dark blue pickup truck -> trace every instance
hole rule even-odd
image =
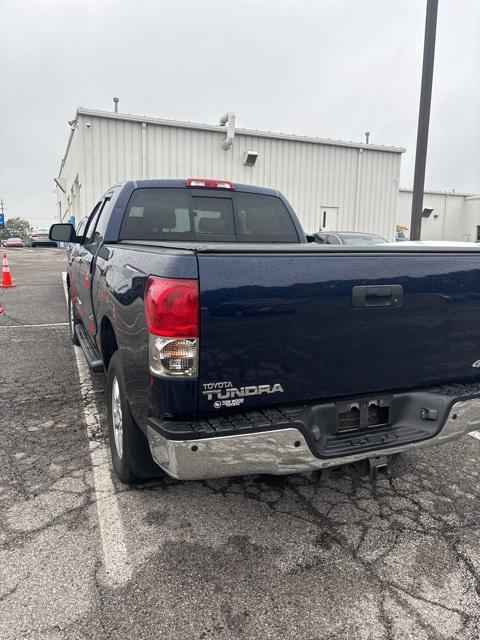
[[[480,254],[477,248],[445,249],[392,245],[360,247],[309,244],[289,202],[277,191],[223,181],[191,179],[129,181],[111,188],[95,207],[78,236],[71,225],[53,225],[50,239],[72,243],[68,252],[69,314],[72,340],[82,348],[92,369],[106,371],[108,416],[113,465],[120,479],[127,483],[161,470],[178,479],[195,479],[255,473],[283,474],[312,470],[452,440],[480,426]]]

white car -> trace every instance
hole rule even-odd
[[[450,247],[455,248],[467,247],[474,248],[480,248],[480,244],[472,242],[461,241],[435,240],[422,240],[416,241],[406,240],[408,241],[403,241],[398,245],[402,247],[409,246],[418,246],[437,247],[446,248]]]
[[[30,236],[28,241],[29,246],[34,247],[39,245],[43,245],[56,246],[56,242],[53,242],[49,237],[49,230],[44,228],[40,228],[34,230]]]

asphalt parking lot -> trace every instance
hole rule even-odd
[[[6,251],[17,287],[0,291],[0,393],[0,635],[1,639],[160,638],[165,640],[252,639],[477,639],[480,634],[480,537],[479,438],[467,437],[456,443],[406,454],[392,461],[391,478],[381,477],[375,486],[370,484],[365,464],[343,467],[326,472],[284,477],[250,477],[202,482],[154,481],[126,489],[112,477],[106,445],[103,376],[89,373],[82,356],[69,342],[62,272],[67,267],[62,249],[42,248]]]

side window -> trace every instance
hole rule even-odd
[[[101,212],[104,202],[105,201],[100,201],[96,206],[89,218],[85,231],[84,236],[84,240],[83,244],[87,247],[92,244],[92,242],[97,222]]]
[[[99,214],[96,225],[94,229],[93,235],[90,241],[90,244],[99,244],[103,240],[108,219],[111,209],[111,197],[106,197],[103,204],[100,209]]]
[[[79,223],[76,230],[76,235],[79,237],[83,237],[84,232],[88,221],[88,217],[84,217]]]

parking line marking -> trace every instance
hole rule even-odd
[[[479,440],[480,440],[480,431],[472,431],[474,432],[469,432],[468,436],[469,435]]]
[[[50,323],[36,324],[4,325],[0,325],[0,329],[24,328],[28,328],[49,327],[53,327],[68,326],[68,322],[65,322],[61,323]]]
[[[110,472],[110,455],[108,447],[102,442],[98,440],[98,434],[100,430],[100,420],[91,379],[91,374],[80,347],[74,345],[74,349],[79,378],[85,424],[86,424],[93,475],[95,496],[100,534],[102,543],[104,564],[107,582],[112,586],[119,586],[128,582],[132,576],[132,569],[130,565],[125,542],[125,534],[114,486]],[[68,293],[66,283],[66,272],[62,272],[62,277],[65,295],[68,301]]]

